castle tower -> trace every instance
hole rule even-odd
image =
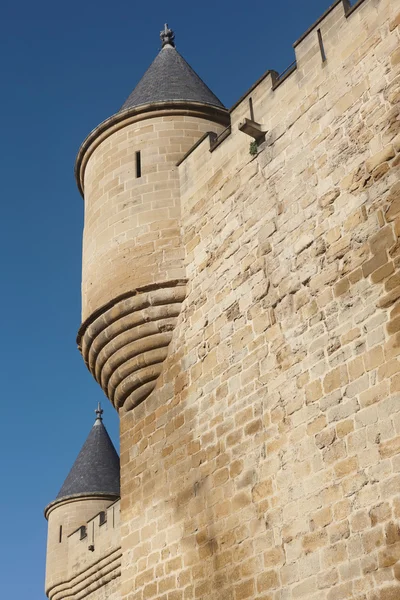
[[[85,202],[85,220],[83,242],[82,307],[83,323],[78,335],[78,343],[88,367],[116,408],[131,409],[146,398],[153,389],[161,370],[186,291],[185,282],[184,251],[180,235],[180,183],[177,165],[193,145],[208,133],[219,134],[229,125],[228,111],[176,50],[173,32],[166,26],[161,33],[162,49],[119,111],[91,132],[80,148],[76,163],[76,178]]]
[[[45,510],[45,516],[48,521],[48,533],[46,567],[46,579],[45,590],[48,598],[59,597],[60,587],[68,581],[69,565],[68,558],[68,536],[82,526],[82,536],[87,535],[84,527],[87,521],[108,507],[119,498],[120,493],[119,470],[119,458],[102,420],[102,411],[99,405],[96,411],[96,420],[81,450],[59,492],[55,500],[48,505]]]

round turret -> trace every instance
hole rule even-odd
[[[185,292],[184,253],[180,237],[180,184],[177,163],[206,132],[220,133],[229,123],[229,114],[218,99],[176,50],[173,32],[166,26],[161,33],[162,49],[119,112],[98,126],[87,138],[79,151],[76,164],[76,179],[85,201],[85,220],[83,242],[82,306],[83,324],[78,335],[78,343],[88,367],[116,408],[132,408],[151,392],[160,373]]]
[[[120,492],[119,457],[106,430],[102,421],[102,411],[99,405],[97,412],[97,418],[81,450],[55,500],[46,507],[45,516],[48,521],[48,531],[46,565],[46,581],[45,588],[46,594],[50,599],[57,594],[60,586],[68,581],[68,574],[70,567],[68,559],[68,537],[79,528],[84,528],[88,520],[106,509],[119,498]]]

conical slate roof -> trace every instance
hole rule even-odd
[[[221,108],[225,108],[220,101],[177,51],[174,44],[174,34],[166,25],[164,31],[160,34],[164,46],[121,108],[119,112],[131,108],[150,103],[173,101],[192,101]]]
[[[56,500],[78,495],[106,494],[118,497],[120,493],[120,464],[118,455],[102,421],[100,405],[96,412],[97,416],[96,420],[82,448],[57,496]]]

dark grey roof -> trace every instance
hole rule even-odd
[[[100,416],[98,416],[82,448],[57,496],[57,500],[64,498],[81,494],[106,494],[120,496],[120,464],[118,455],[112,442],[104,426]]]
[[[225,108],[219,100],[172,45],[167,44],[162,49],[137,85],[119,111],[149,103],[183,100],[199,102],[208,105]]]

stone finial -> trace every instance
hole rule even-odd
[[[96,417],[96,421],[98,420],[102,421],[102,415],[104,411],[101,409],[101,405],[99,401],[98,404],[96,411],[95,409]]]
[[[166,25],[165,23],[164,28],[160,33],[160,37],[162,42],[162,48],[163,48],[167,45],[169,45],[173,47],[175,47],[175,41],[174,43],[175,35],[173,31],[174,30],[169,29],[167,23]]]

